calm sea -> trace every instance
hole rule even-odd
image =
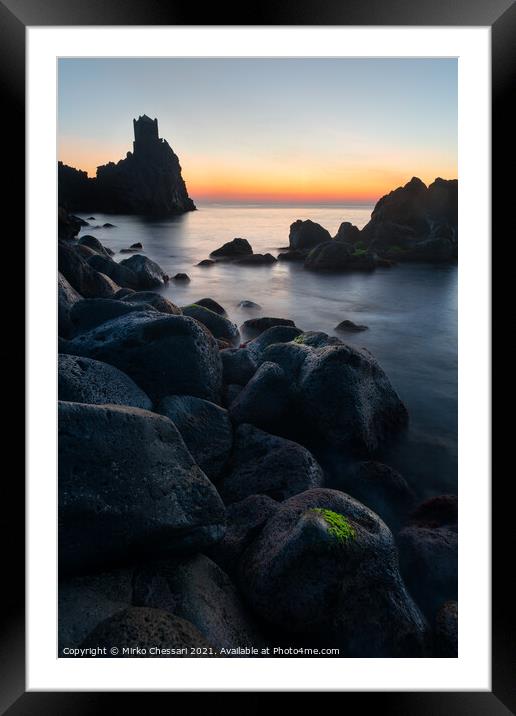
[[[114,223],[114,229],[84,228],[81,233],[92,234],[115,252],[141,240],[146,255],[158,262],[169,276],[183,271],[192,278],[188,284],[170,283],[162,292],[179,306],[210,296],[225,307],[231,319],[239,325],[252,315],[265,315],[290,318],[303,330],[321,330],[331,334],[340,321],[347,319],[369,326],[369,331],[346,335],[349,343],[368,348],[377,358],[408,407],[411,425],[405,437],[382,458],[392,466],[400,470],[421,498],[456,491],[457,475],[457,266],[402,265],[365,274],[360,273],[335,275],[306,272],[299,264],[278,263],[270,267],[238,267],[225,262],[205,269],[195,265],[221,244],[235,237],[248,238],[256,254],[269,252],[276,256],[279,249],[288,245],[289,225],[297,219],[311,219],[323,225],[333,236],[342,221],[350,221],[361,228],[368,220],[373,206],[299,206],[203,204],[195,211],[174,219],[148,221],[140,217],[96,214],[93,224]],[[262,311],[256,314],[236,308],[243,298],[262,305]],[[116,260],[128,257],[117,253]]]

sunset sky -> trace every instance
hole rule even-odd
[[[58,159],[95,177],[96,166],[123,158],[132,147],[133,134],[132,119],[142,114],[158,118],[159,132],[178,154],[190,196],[196,201],[370,202],[416,175],[428,184],[436,177],[457,178],[457,60],[451,59],[59,59]]]

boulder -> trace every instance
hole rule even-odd
[[[148,397],[134,382],[131,378],[113,366],[102,362],[83,357],[66,354],[59,354],[58,359],[58,399],[64,401],[92,404],[113,404],[130,406],[147,410],[152,410],[152,403]]]
[[[312,249],[306,258],[304,265],[306,269],[317,271],[373,270],[376,266],[376,261],[373,254],[365,252],[355,252],[351,246],[340,241],[333,240],[328,242],[321,244]]]
[[[132,294],[135,294],[136,292],[135,290],[128,288],[121,288],[115,292],[114,297],[117,299],[122,299]]]
[[[310,220],[297,220],[290,226],[289,241],[290,249],[299,250],[310,249],[320,244],[331,240],[331,236],[329,232],[320,225]]]
[[[444,601],[457,600],[458,548],[457,519],[457,500],[455,496],[442,496],[427,501],[416,509],[408,525],[398,533],[398,543],[400,558],[400,567],[408,586],[417,602],[430,619],[439,607]]]
[[[242,390],[243,386],[236,384],[229,384],[225,386],[223,400],[223,404],[229,408],[233,402],[238,396]]]
[[[91,235],[82,235],[78,240],[79,245],[88,247],[96,253],[101,255],[108,256],[109,255],[105,248],[99,240],[95,237]]]
[[[285,262],[297,262],[304,261],[306,257],[306,251],[291,250],[278,254],[278,261]]]
[[[118,263],[107,255],[96,254],[88,259],[88,264],[94,269],[103,273],[108,276],[120,286],[127,288],[135,289],[139,286],[139,281],[135,273],[129,268],[122,263]]]
[[[96,270],[92,267],[73,248],[65,242],[60,240],[58,243],[58,270],[67,280],[72,287],[82,296],[86,298],[107,297],[111,297],[119,287],[110,279],[104,274]]]
[[[90,299],[83,299],[75,303],[70,310],[70,318],[73,328],[73,333],[76,335],[86,332],[115,318],[133,312],[140,312],[143,310],[152,311],[156,310],[150,305],[118,300],[115,298],[94,298]]]
[[[216,402],[220,400],[222,384],[222,366],[216,341],[199,323],[190,317],[158,314],[154,310],[131,313],[108,322],[70,341],[69,350],[77,355],[82,355],[106,362],[117,367],[131,377],[149,396],[154,403],[166,395],[183,394],[204,398]]]
[[[60,581],[58,587],[58,651],[60,656],[67,656],[61,652],[65,648],[78,648],[88,634],[102,622],[115,614],[128,608],[132,603],[132,582],[133,572],[129,569],[122,569],[98,574],[69,577]]]
[[[301,333],[292,341],[297,345],[303,345],[314,348],[319,348],[336,345],[342,345],[343,341],[335,336],[330,336],[324,332],[314,331],[309,331]]]
[[[434,655],[443,658],[456,658],[458,655],[458,605],[456,601],[446,601],[439,609],[436,615],[434,623]]]
[[[218,650],[223,649],[231,650],[246,646],[262,646],[262,640],[248,610],[228,576],[208,557],[200,554],[186,559],[156,563],[140,570],[135,574],[135,604],[143,606],[164,609],[193,624],[208,642]],[[232,656],[223,652],[222,656]]]
[[[300,445],[289,440],[266,433],[249,424],[239,425],[235,432],[234,447],[230,462],[219,491],[226,504],[238,502],[252,495],[264,495],[280,501],[304,491],[321,485],[323,480],[322,470],[310,452]]]
[[[264,254],[253,254],[236,259],[234,263],[240,265],[247,265],[251,266],[258,265],[270,265],[276,263],[277,259],[269,253]]]
[[[256,363],[251,353],[245,348],[228,348],[220,351],[220,355],[222,363],[223,373],[223,380],[225,384],[233,384],[245,386],[252,377],[256,371],[257,367]]]
[[[82,300],[82,296],[74,289],[62,274],[58,272],[58,335],[65,338],[69,337],[72,331],[72,323],[70,317],[70,313],[71,309],[75,303]]]
[[[203,259],[205,260],[201,260],[196,266],[203,267],[209,267],[215,265],[216,262],[213,260],[207,259]]]
[[[340,322],[335,328],[336,331],[349,332],[360,332],[365,330],[369,330],[367,326],[355,323],[347,319]]]
[[[178,430],[168,418],[141,409],[110,405],[90,405],[59,401],[59,474],[58,479],[59,523],[59,564],[61,572],[83,572],[109,565],[123,565],[150,555],[195,552],[222,538],[225,527],[224,507],[214,487],[192,458]]]
[[[271,411],[271,418],[277,423],[282,423],[304,444],[319,444],[347,450],[356,455],[365,455],[373,453],[406,425],[408,418],[407,410],[374,357],[367,350],[340,343],[315,349],[295,338],[294,342],[271,345],[263,351],[259,362],[276,362],[283,370],[291,387],[291,398],[288,414],[280,415]]]
[[[255,426],[275,432],[281,432],[283,417],[288,413],[291,400],[290,379],[283,369],[275,363],[264,361],[230,406],[230,415],[232,420],[237,423],[249,423]]]
[[[361,461],[353,465],[341,475],[334,486],[344,491],[365,504],[379,515],[390,526],[399,526],[401,519],[405,517],[414,504],[415,496],[407,482],[400,473],[385,464],[374,461]]]
[[[224,316],[220,315],[206,307],[196,304],[192,304],[181,308],[182,313],[202,323],[211,333],[214,337],[229,341],[231,343],[238,341],[240,335],[237,326]]]
[[[296,339],[302,332],[298,327],[281,325],[269,328],[252,340],[247,343],[246,347],[251,356],[257,360],[268,346],[273,344],[290,342]]]
[[[190,277],[185,273],[177,273],[173,278],[173,280],[183,282],[188,282],[190,281]]]
[[[210,310],[222,316],[226,316],[227,315],[226,311],[218,302],[211,298],[202,298],[196,301],[195,300],[195,305],[201,306]]]
[[[136,291],[121,297],[123,300],[134,304],[137,303],[149,305],[154,308],[159,312],[174,315],[181,315],[181,309],[168,299],[159,293],[148,291]]]
[[[162,285],[170,279],[164,272],[159,265],[147,257],[140,254],[136,254],[120,262],[120,265],[127,267],[136,275],[137,281],[137,288],[142,289],[151,289]]]
[[[70,240],[74,239],[81,229],[81,221],[77,217],[70,214],[63,206],[58,206],[58,239]]]
[[[116,228],[116,225],[113,224],[109,222],[107,222],[102,225],[102,228]]]
[[[227,525],[224,537],[218,542],[207,549],[207,554],[225,571],[231,576],[236,574],[238,563],[243,553],[256,537],[269,518],[276,512],[280,503],[265,495],[252,495],[239,502],[228,505],[226,511]]]
[[[74,248],[77,253],[87,261],[93,256],[97,256],[97,252],[87,246],[79,244],[75,244]]]
[[[396,549],[392,534],[380,518],[363,505],[344,493],[326,489],[313,489],[288,499],[280,505],[241,557],[239,564],[239,583],[249,603],[259,616],[271,624],[295,633],[318,635],[324,644],[338,645],[341,657],[409,657],[422,656],[426,626],[423,618],[408,593],[399,574]]]
[[[253,250],[247,239],[235,238],[233,240],[224,244],[220,247],[212,252],[211,252],[210,256],[225,258],[236,258],[252,254]]]
[[[342,241],[346,243],[353,244],[357,243],[361,239],[360,233],[360,229],[356,226],[349,222],[342,222],[333,240]]]
[[[195,461],[199,466],[212,481],[217,480],[229,457],[233,442],[233,428],[226,410],[211,402],[190,396],[180,395],[163,397],[156,410],[171,420],[179,430],[186,445]]]
[[[274,326],[289,326],[296,327],[293,321],[289,319],[270,317],[261,317],[246,320],[241,327],[242,332],[252,337],[256,337],[268,329]]]
[[[85,648],[104,647],[107,652],[106,657],[112,657],[110,650],[114,644],[118,645],[119,651],[115,657],[120,658],[148,657],[153,658],[187,657],[212,658],[216,656],[214,648],[191,623],[164,610],[142,607],[131,607],[110,617],[102,622],[86,637],[81,646]]]

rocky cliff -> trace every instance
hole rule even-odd
[[[90,180],[86,173],[58,162],[59,202],[72,211],[102,211],[110,213],[120,213],[165,216],[195,210],[195,205],[190,198],[182,175],[179,160],[167,141],[158,137],[157,121],[144,116],[134,121],[135,137],[133,152],[128,152],[125,159],[98,167],[96,178]]]

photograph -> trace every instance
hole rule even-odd
[[[459,182],[458,57],[146,57],[62,56],[57,58],[57,264],[55,273],[58,332],[56,351],[58,431],[57,521],[58,525],[58,659],[125,658],[344,659],[457,659],[462,639],[458,633],[458,502],[458,391]]]

